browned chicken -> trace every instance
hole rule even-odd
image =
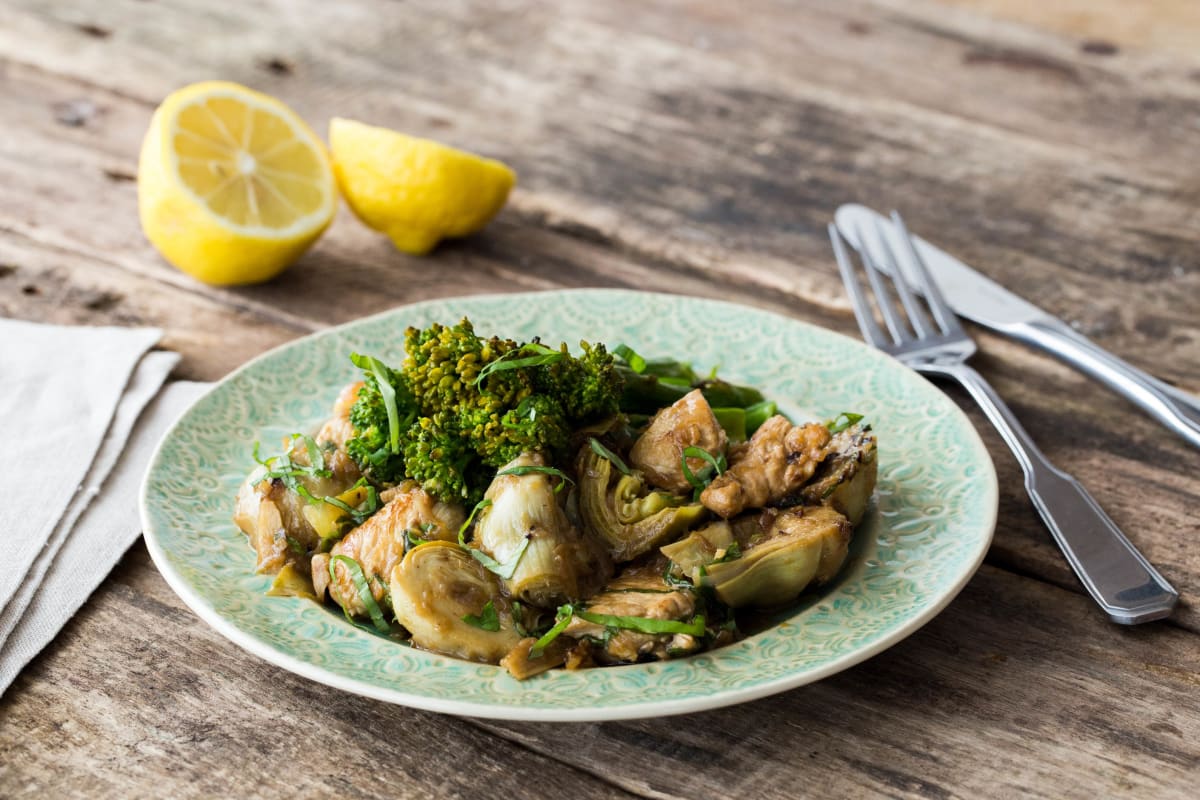
[[[332,452],[327,447],[326,454],[327,462],[334,472],[354,473],[357,479],[358,467],[346,453],[346,443],[356,436],[349,417],[350,411],[357,399],[359,390],[364,385],[361,381],[347,385],[339,394],[333,406],[333,416],[323,425],[314,438],[319,444],[332,446]]]
[[[716,457],[726,453],[727,436],[700,390],[694,390],[670,406],[659,411],[632,447],[629,456],[630,465],[642,471],[651,484],[671,491],[685,492],[691,489],[682,469],[683,450],[691,446],[699,447]],[[706,462],[699,458],[688,458],[688,467],[695,474],[705,468]]]
[[[314,587],[319,598],[328,590],[330,597],[352,615],[364,615],[368,612],[360,599],[347,565],[334,560],[332,580],[330,573],[331,558],[339,555],[353,558],[359,565],[377,602],[382,601],[386,590],[386,583],[394,568],[405,556],[406,531],[415,539],[456,541],[458,530],[466,516],[461,506],[440,502],[420,488],[416,482],[406,481],[385,494],[386,504],[360,526],[351,531],[328,552],[312,556],[312,572]]]
[[[310,501],[286,486],[281,479],[262,479],[263,468],[258,467],[240,488],[236,500],[234,522],[249,538],[258,556],[257,572],[275,574],[287,563],[292,563],[302,572],[308,571],[307,552],[317,547],[321,538],[303,512]],[[345,441],[354,436],[348,415],[362,383],[354,383],[342,390],[334,404],[332,417],[323,426],[315,438],[330,474],[328,478],[301,476],[296,479],[313,497],[336,496],[350,488],[361,476],[359,468],[344,452]],[[296,465],[311,466],[306,447],[293,441],[288,444],[288,458]]]
[[[306,554],[318,545],[320,537],[303,512],[309,501],[285,485],[282,479],[259,478],[263,471],[260,467],[240,488],[236,500],[234,522],[248,537],[258,556],[257,572],[274,574],[290,561],[303,571],[307,571]],[[314,497],[336,496],[352,486],[358,478],[356,469],[352,472],[334,470],[329,478],[300,477],[296,480]],[[289,453],[294,463],[307,465],[307,457],[302,448]],[[327,466],[333,467],[332,459],[327,459]]]
[[[629,567],[607,585],[605,589],[587,602],[586,611],[595,614],[663,620],[688,621],[696,614],[696,601],[693,591],[673,590],[662,577],[668,563],[664,558],[656,557],[641,561]],[[648,659],[665,659],[698,649],[701,644],[699,638],[686,634],[651,634],[625,629],[615,630],[609,633],[605,626],[593,623],[576,616],[564,631],[565,635],[578,639],[590,637],[598,642],[592,654],[598,663],[630,663]]]
[[[730,518],[749,508],[756,508],[785,499],[811,478],[817,466],[825,456],[831,435],[824,425],[816,422],[794,427],[784,416],[776,415],[764,423],[746,444],[733,452],[729,467],[724,474],[717,476],[701,495],[701,502],[709,509],[723,518]]]

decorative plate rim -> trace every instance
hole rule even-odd
[[[268,350],[230,373],[197,399],[163,435],[147,467],[138,501],[146,545],[159,572],[188,607],[223,636],[263,660],[314,681],[366,697],[429,711],[475,717],[524,721],[596,721],[653,717],[697,712],[747,702],[820,680],[869,659],[908,637],[945,609],[978,570],[991,543],[998,513],[998,483],[990,455],[970,420],[954,402],[933,387],[944,412],[954,419],[972,451],[973,465],[984,466],[982,494],[974,499],[983,503],[983,516],[975,532],[975,546],[961,564],[957,576],[900,623],[869,643],[818,664],[746,687],[721,689],[715,694],[606,705],[583,702],[571,707],[548,707],[429,696],[401,691],[337,673],[292,655],[230,621],[203,596],[171,562],[152,514],[151,490],[157,472],[163,467],[168,444],[192,421],[203,402],[233,382],[292,349],[369,326],[391,317],[411,316],[431,307],[455,304],[545,302],[551,298],[584,296],[621,298],[634,303],[668,299],[672,302],[710,304],[741,314],[764,315],[785,326],[795,326],[808,336],[833,337],[861,357],[925,381],[909,368],[865,344],[842,334],[765,310],[721,300],[623,289],[569,289],[548,291],[439,298],[403,305],[310,334]],[[647,667],[643,664],[604,668],[605,672]],[[721,659],[722,648],[702,654],[711,659]],[[381,638],[380,645],[400,647]]]

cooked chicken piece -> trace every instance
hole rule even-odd
[[[320,537],[302,510],[311,502],[286,486],[282,480],[261,478],[264,470],[259,466],[240,489],[236,498],[234,521],[249,537],[258,557],[257,572],[275,574],[287,563],[292,563],[304,573],[309,569],[307,553],[317,547]],[[335,401],[332,418],[325,423],[314,438],[320,448],[325,467],[332,473],[327,479],[305,476],[296,478],[313,497],[336,496],[350,488],[361,476],[360,470],[344,451],[346,441],[354,435],[348,416],[362,382],[346,386]],[[296,465],[311,466],[307,447],[288,440],[288,458]]]
[[[318,443],[325,446],[327,465],[335,474],[341,472],[354,475],[356,481],[359,474],[358,468],[346,453],[346,443],[356,435],[349,417],[350,411],[357,399],[359,390],[364,384],[360,381],[348,385],[339,394],[333,406],[333,416],[325,422],[314,438]]]
[[[461,506],[443,503],[427,493],[414,482],[406,481],[398,486],[389,502],[360,526],[351,531],[327,553],[313,556],[314,586],[321,597],[327,587],[330,597],[352,615],[365,615],[366,611],[346,564],[333,560],[333,576],[328,575],[330,560],[339,555],[352,558],[357,562],[377,602],[382,602],[386,589],[386,583],[394,568],[405,556],[406,531],[415,539],[456,541],[458,530],[466,516]]]
[[[290,561],[303,571],[307,571],[306,553],[316,548],[321,539],[303,512],[309,501],[285,485],[284,480],[262,478],[263,471],[261,467],[240,487],[236,500],[234,522],[248,537],[258,555],[257,572],[275,574]],[[349,475],[335,473],[329,478],[300,477],[296,479],[315,497],[339,494],[349,488],[357,478]],[[295,463],[308,462],[305,454],[293,450],[291,457]]]
[[[604,591],[589,600],[584,611],[596,614],[663,620],[690,621],[696,613],[696,598],[693,592],[686,590],[675,590],[662,578],[668,561],[658,556],[632,564],[605,587]],[[650,659],[663,660],[699,649],[701,643],[698,638],[687,634],[650,634],[624,629],[614,629],[609,635],[606,626],[593,623],[575,616],[563,633],[575,639],[591,638],[597,642],[592,649],[596,661],[609,664],[630,663]]]
[[[701,503],[723,518],[730,518],[749,508],[756,508],[782,500],[798,490],[813,474],[817,466],[826,454],[831,435],[823,424],[813,423],[793,427],[785,417],[776,415],[764,423],[745,445],[732,454],[729,467],[724,474],[716,477],[701,496]]]
[[[847,517],[852,525],[858,525],[864,514],[877,481],[877,439],[868,426],[855,425],[834,435],[827,448],[828,454],[820,464],[812,478],[800,491],[800,497],[806,505],[819,503],[830,506]]]
[[[629,456],[631,466],[642,471],[651,484],[672,491],[690,491],[691,485],[684,476],[682,465],[683,452],[686,447],[695,446],[707,451],[715,457],[724,454],[727,446],[727,436],[700,390],[694,390],[670,406],[659,411],[632,447]],[[694,474],[702,471],[707,463],[701,458],[688,458],[688,467]]]

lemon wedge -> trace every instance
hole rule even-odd
[[[410,254],[425,254],[443,238],[465,236],[483,228],[504,205],[517,176],[507,165],[435,142],[347,119],[335,118],[330,122],[329,139],[337,183],[350,208],[366,225],[389,236],[397,248]]]
[[[330,162],[323,144],[308,126],[281,101],[231,82],[205,82],[190,85],[169,95],[155,111],[141,149],[138,176],[139,213],[146,237],[172,265],[206,283],[225,285],[258,283],[274,277],[301,255],[322,233],[335,215],[337,195]]]

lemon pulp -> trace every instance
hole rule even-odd
[[[208,82],[190,85],[170,95],[155,113],[142,148],[139,170],[139,206],[144,232],[169,262],[207,283],[238,284],[259,282],[278,274],[314,242],[331,220],[336,207],[336,188],[325,147],[299,117],[279,101],[234,83]]]

